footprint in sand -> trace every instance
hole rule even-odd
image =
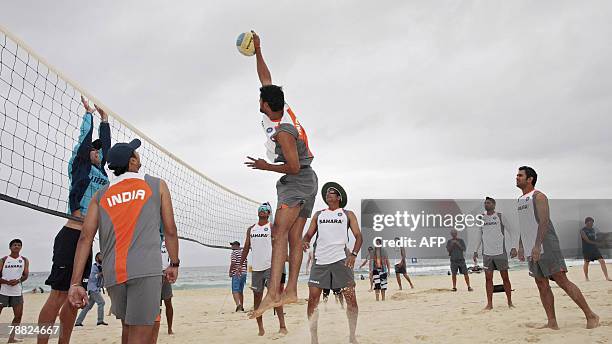
[[[612,321],[600,321],[600,326],[612,326]]]
[[[533,336],[525,338],[525,341],[528,342],[532,343],[537,342],[541,341],[539,340],[541,339],[536,336]]]
[[[429,337],[425,335],[415,335],[414,338],[421,341],[425,341],[429,339]]]
[[[405,292],[395,292],[391,297],[392,300],[399,301],[406,300],[414,297],[410,294]]]
[[[440,288],[431,288],[433,289],[429,289],[417,292],[418,293],[432,294],[437,293],[444,293],[452,291],[450,289]]]

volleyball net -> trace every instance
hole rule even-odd
[[[110,110],[94,97],[58,71],[7,30],[0,26],[0,199],[60,217],[70,218],[68,207],[69,186],[68,163],[78,142],[80,127],[85,111],[80,99],[81,95],[105,109],[109,117],[112,142],[127,142],[137,137],[143,142],[139,150],[144,172],[163,179],[167,182],[172,195],[176,223],[180,238],[212,247],[227,248],[230,241],[243,238],[246,228],[255,221],[258,203],[227,188],[212,180],[169,152]],[[94,114],[94,133],[97,133],[100,117]],[[110,180],[114,177],[107,169]]]

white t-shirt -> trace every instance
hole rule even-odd
[[[166,268],[168,268],[170,264],[170,259],[167,250],[165,242],[165,240],[163,240],[161,245],[162,265],[162,270],[166,270]]]
[[[10,280],[19,279],[22,277],[25,266],[25,259],[21,256],[14,258],[8,255],[4,260],[3,268],[1,276],[3,280]],[[0,287],[0,294],[7,296],[22,296],[22,286],[21,282],[14,286],[10,286],[7,284],[2,284]]]
[[[520,228],[520,237],[523,245],[525,257],[530,257],[536,241],[539,226],[535,214],[535,209],[534,193],[538,190],[534,190],[520,197],[519,197],[517,206]],[[545,253],[543,247],[541,247],[541,254]]]
[[[272,246],[271,239],[271,227],[270,222],[260,226],[258,223],[251,228],[250,232],[251,260],[252,271],[265,271],[271,267]]]
[[[334,263],[346,258],[346,253],[345,249],[348,242],[348,218],[343,208],[332,210],[327,209],[323,210],[319,213],[317,221],[317,235],[314,252],[315,261],[317,265],[322,265]]]
[[[478,229],[476,253],[480,248],[482,244],[483,248],[483,254],[490,256],[500,255],[504,253],[506,237],[508,239],[512,246],[512,244],[510,231],[504,216],[500,213],[495,212],[491,216],[485,213],[483,214],[484,225]],[[504,228],[502,233],[502,223]]]

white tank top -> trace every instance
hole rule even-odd
[[[494,213],[491,215],[484,213],[483,216],[484,223],[482,227],[482,240],[483,250],[484,254],[489,256],[500,255],[504,253],[504,235],[502,232],[500,216],[500,213]]]
[[[4,264],[2,272],[2,279],[7,280],[21,279],[25,266],[25,259],[21,256],[14,258],[10,256],[7,256],[4,261]],[[10,286],[6,284],[2,284],[0,287],[0,294],[7,296],[22,296],[22,284],[20,283],[14,286]]]
[[[161,244],[161,248],[162,264],[162,270],[166,270],[169,267],[170,263],[170,259],[167,250],[165,240],[163,240]]]
[[[271,239],[271,228],[270,223],[267,223],[261,227],[259,224],[255,224],[251,229],[250,234],[251,260],[252,271],[265,271],[271,267],[272,244]]]
[[[538,230],[538,223],[535,212],[535,203],[533,195],[538,190],[533,190],[519,198],[517,207],[520,227],[520,237],[523,245],[525,257],[530,257],[536,241]],[[543,247],[541,247],[541,254],[545,253]]]
[[[346,258],[346,253],[345,248],[348,242],[348,218],[343,208],[332,210],[327,209],[321,211],[318,216],[317,231],[317,235],[314,247],[314,254],[316,265],[322,265],[334,263]]]

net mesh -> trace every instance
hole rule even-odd
[[[80,99],[81,95],[101,105],[77,85],[62,75],[5,29],[0,28],[0,197],[5,200],[58,216],[68,217],[68,202],[69,186],[68,163],[78,139],[81,122],[85,111]],[[180,160],[112,112],[108,111],[112,142],[127,142],[136,137],[143,142],[139,149],[144,172],[165,179],[171,191],[179,236],[184,239],[215,247],[227,247],[229,241],[242,238],[245,228],[252,224],[256,213],[257,203],[218,184]],[[99,125],[99,116],[94,115],[94,139]]]

